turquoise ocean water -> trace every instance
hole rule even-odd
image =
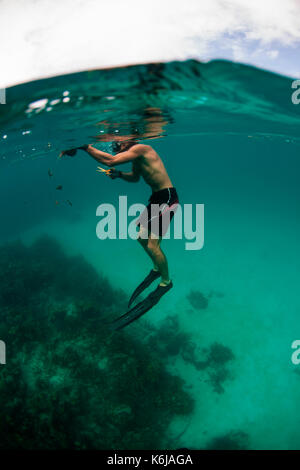
[[[6,343],[6,365],[0,365],[0,395],[1,399],[0,444],[5,448],[192,448],[300,449],[299,406],[300,365],[291,363],[292,342],[300,338],[299,264],[300,260],[299,181],[300,159],[299,107],[291,102],[291,79],[246,66],[220,60],[204,64],[192,61],[154,64],[85,72],[32,82],[7,89],[7,104],[0,107],[0,197],[1,204],[0,255],[0,339]],[[132,291],[148,272],[152,265],[134,240],[99,240],[96,235],[96,207],[102,203],[117,204],[119,195],[127,195],[129,203],[146,202],[150,194],[145,183],[129,184],[120,180],[112,180],[96,172],[97,163],[82,151],[73,158],[57,159],[61,150],[89,143],[107,152],[118,136],[134,136],[153,147],[162,157],[182,203],[205,204],[205,245],[200,251],[186,251],[185,240],[165,240],[162,245],[167,256],[174,287],[147,315],[121,332],[106,334],[104,320],[123,313]]]

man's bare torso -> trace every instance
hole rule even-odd
[[[132,169],[134,173],[140,174],[144,180],[151,188],[153,192],[161,190],[161,189],[173,187],[172,183],[170,179],[163,163],[161,159],[155,150],[151,146],[147,145],[140,145],[141,149],[141,155],[133,161]]]

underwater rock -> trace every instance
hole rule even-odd
[[[104,276],[100,276],[81,256],[66,256],[54,238],[42,237],[29,248],[18,242],[0,247],[0,336],[8,346],[7,364],[0,367],[0,449],[156,449],[168,447],[168,431],[171,421],[178,415],[190,415],[194,406],[193,398],[184,390],[184,383],[182,379],[169,373],[161,353],[130,334],[130,330],[113,334],[105,328],[104,319],[123,308],[127,299],[123,291],[114,289]],[[172,354],[174,347],[169,344],[169,348]]]
[[[249,438],[248,434],[242,431],[232,431],[227,434],[215,437],[208,444],[205,449],[208,450],[244,450],[248,449],[249,445]]]
[[[209,301],[208,300],[201,292],[196,290],[192,290],[188,296],[189,297],[187,297],[192,307],[198,310],[206,309],[208,306]]]
[[[207,361],[209,365],[213,367],[218,366],[223,366],[229,361],[233,360],[235,356],[230,348],[223,345],[219,343],[215,342],[209,348],[205,348],[203,351],[207,354]]]

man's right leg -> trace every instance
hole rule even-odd
[[[154,264],[157,266],[162,278],[160,285],[162,286],[166,286],[170,284],[168,265],[167,259],[163,252],[162,251],[160,245],[161,239],[153,238],[152,239],[150,235],[148,242],[147,248],[149,251]]]
[[[160,297],[166,293],[173,285],[169,278],[167,259],[161,250],[160,246],[161,238],[153,238],[144,232],[143,227],[140,227],[140,235],[138,238],[139,242],[153,262],[153,268],[147,276],[137,287],[130,298],[128,305],[129,309],[135,299],[147,288],[151,285],[153,281],[157,279],[161,276],[161,282],[157,287],[145,300],[144,305],[141,301],[137,308],[143,308],[141,315],[150,309],[154,305],[159,301]]]
[[[151,249],[149,249],[149,239],[147,236],[146,238],[142,236],[146,233],[146,229],[143,229],[145,228],[141,226],[139,232],[139,238],[137,239],[140,244],[144,249],[148,256],[149,256],[153,263],[153,270],[155,271],[159,271],[159,268],[153,255],[153,253]]]

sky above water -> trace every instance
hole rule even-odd
[[[183,60],[190,58],[206,61],[221,58],[253,65],[295,78],[300,77],[300,0],[212,0],[208,1],[190,0],[186,2],[179,0],[153,0],[149,2],[137,0],[47,0],[0,0],[1,29],[0,34],[1,72],[0,88],[31,80],[78,71],[107,67],[160,61]]]

